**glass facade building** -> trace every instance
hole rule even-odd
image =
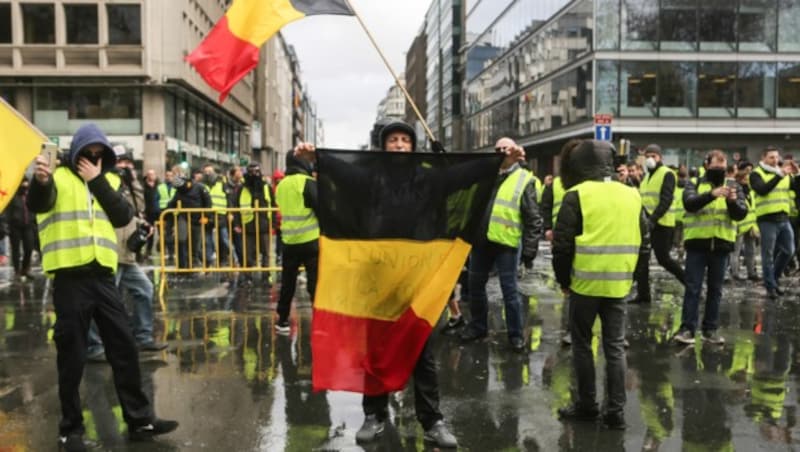
[[[425,30],[427,41],[426,104],[426,120],[437,138],[449,149],[462,147],[460,140],[461,96],[462,77],[459,67],[458,55],[463,42],[463,0],[434,0],[426,13]]]
[[[553,155],[568,137],[592,137],[594,114],[611,113],[615,138],[630,138],[636,146],[658,141],[679,162],[715,147],[755,154],[761,145],[772,144],[800,153],[800,136],[796,127],[800,111],[800,33],[800,0],[480,0],[470,7],[466,20],[467,46],[463,55],[465,66],[465,128],[467,149],[489,149],[497,138],[509,135],[528,147]]]

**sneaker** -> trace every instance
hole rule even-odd
[[[472,328],[467,327],[459,336],[461,342],[466,343],[475,342],[483,339],[487,337],[487,333],[480,333]]]
[[[567,346],[567,347],[572,345],[572,340],[571,335],[570,333],[566,333],[563,337],[562,335],[561,343],[563,346]]]
[[[73,433],[66,436],[60,436],[58,441],[59,451],[70,452],[84,452],[88,450],[86,445],[83,441],[82,434],[80,433]]]
[[[456,329],[466,324],[463,315],[460,315],[456,317],[451,317],[449,318],[445,327],[446,330]]]
[[[138,347],[139,351],[150,352],[156,352],[161,351],[167,348],[169,344],[152,341],[147,343],[139,344]]]
[[[702,336],[702,340],[707,343],[715,345],[724,345],[725,341],[724,337],[720,336],[717,331],[703,331]]]
[[[519,337],[514,337],[509,340],[511,348],[514,352],[521,353],[525,351],[525,341],[523,338]]]
[[[767,290],[767,294],[768,298],[774,300],[778,299],[780,295],[777,291],[776,289],[770,288],[768,289]]]
[[[449,430],[443,421],[439,420],[429,429],[424,432],[424,441],[432,444],[440,448],[447,448],[452,449],[458,447],[457,439],[455,437]]]
[[[356,442],[360,444],[374,441],[379,436],[384,432],[385,426],[385,420],[379,420],[376,415],[367,415],[362,426],[360,428],[356,434]]]
[[[775,292],[778,296],[782,296],[785,295],[785,290],[782,289],[778,287],[774,288]]]
[[[106,361],[105,351],[102,348],[101,350],[88,354],[87,357],[88,362],[93,363],[105,363]]]
[[[579,406],[577,403],[573,403],[573,404],[558,410],[558,415],[561,420],[584,421],[595,421],[599,415],[599,411],[596,407],[587,409]]]
[[[688,330],[681,330],[673,336],[673,340],[678,343],[688,345],[694,344],[695,342],[694,334]]]
[[[611,430],[626,430],[626,425],[623,412],[610,412],[603,414],[602,419],[603,425],[607,428]]]
[[[130,429],[129,430],[129,437],[131,441],[145,441],[151,439],[155,436],[165,434],[173,431],[177,429],[179,425],[177,421],[154,419],[151,423]]]
[[[290,325],[288,321],[289,320],[280,320],[275,324],[275,328],[278,333],[283,334],[288,334],[290,331]]]

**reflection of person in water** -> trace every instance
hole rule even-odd
[[[712,450],[716,451],[733,450],[732,434],[727,415],[726,405],[728,388],[723,387],[717,374],[718,369],[728,369],[727,354],[723,354],[718,350],[711,350],[707,347],[702,349],[696,360],[692,360],[688,357],[684,358],[685,375],[698,374],[695,378],[701,380],[699,384],[688,384],[685,389],[681,390],[679,396],[683,402],[683,450]]]
[[[275,343],[275,348],[277,353],[284,382],[284,389],[286,401],[286,416],[288,427],[286,450],[312,450],[317,448],[326,441],[331,424],[329,407],[326,392],[322,391],[316,393],[312,391],[311,372],[311,346],[307,336],[298,335],[296,343],[289,337],[277,337]],[[301,324],[301,328],[311,330],[311,320],[306,318],[298,319]]]

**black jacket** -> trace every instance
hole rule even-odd
[[[556,279],[562,289],[568,289],[571,284],[572,270],[575,253],[575,238],[583,233],[582,213],[579,197],[577,191],[568,191],[564,196],[553,233],[552,251],[553,259],[552,263]],[[583,144],[579,145],[566,158],[562,155],[561,170],[562,180],[567,190],[581,182],[593,180],[600,181],[610,179],[614,171],[613,161],[614,151],[607,143],[597,142],[588,140]],[[650,253],[650,239],[648,221],[646,211],[643,207],[640,215],[639,226],[641,237],[641,243],[639,251],[639,259],[649,259]]]
[[[544,186],[540,207],[540,211],[543,218],[543,231],[553,230],[553,223],[552,215],[554,199],[552,184]]]
[[[775,177],[768,183],[764,181],[760,174],[753,170],[750,175],[750,189],[760,196],[767,196],[783,179],[779,177]],[[778,222],[789,221],[789,217],[787,213],[780,212],[771,214],[759,216],[756,221],[763,222]],[[791,180],[791,189],[797,193],[798,189],[797,177],[793,177]]]
[[[23,191],[21,187],[11,200],[4,214],[9,226],[13,228],[24,228],[33,225],[35,221],[35,215],[28,209],[26,201],[28,190]]]
[[[159,196],[158,189],[159,183],[156,179],[155,185],[151,187],[146,180],[142,180],[142,185],[144,192],[144,202],[145,204],[144,209],[146,220],[152,224],[157,220],[160,214],[159,203]]]
[[[676,176],[669,168],[665,168],[667,173],[664,176],[659,196],[659,202],[654,211],[650,214],[649,219],[651,224],[656,224],[671,208],[674,196],[674,192],[676,187]],[[663,163],[658,163],[656,167],[646,176],[648,180],[657,169],[663,166]]]
[[[701,239],[685,240],[684,246],[687,250],[691,250],[705,252],[715,252],[728,253],[733,251],[735,246],[735,242],[731,242],[717,238]],[[685,187],[683,197],[684,208],[688,214],[697,212],[716,199],[709,193],[698,194],[696,185],[689,181]],[[741,221],[746,217],[748,210],[744,191],[738,183],[730,182],[731,186],[736,188],[737,192],[737,197],[735,201],[726,200],[727,210],[731,219],[735,221]],[[698,185],[707,182],[706,178],[702,178],[698,181]]]
[[[167,209],[178,208],[178,202],[180,202],[182,208],[208,208],[212,207],[211,200],[207,189],[200,183],[187,182],[176,190],[173,199],[167,204]],[[190,215],[192,224],[196,225],[200,224],[201,215],[196,213]],[[185,214],[179,215],[178,219],[185,218]]]
[[[522,234],[522,260],[525,262],[532,262],[536,257],[538,250],[538,244],[543,232],[543,220],[536,200],[537,196],[535,185],[535,181],[531,180],[524,189],[521,200],[520,212],[522,220],[523,229]],[[497,193],[500,187],[509,176],[515,171],[499,174],[490,202],[484,215],[480,237],[484,238],[487,236],[491,213]],[[516,171],[525,171],[521,167],[515,170]]]

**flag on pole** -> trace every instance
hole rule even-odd
[[[402,389],[407,383],[423,347],[444,309],[478,232],[495,183],[502,156],[494,154],[438,154],[336,151],[317,150],[319,200],[318,217],[321,231],[318,281],[315,294],[312,333],[312,377],[314,390],[342,390],[374,395]]]
[[[0,135],[0,159],[2,163],[0,167],[0,213],[4,210],[16,192],[24,175],[26,169],[31,162],[41,152],[42,144],[48,141],[47,137],[28,121],[18,112],[0,97],[0,127],[2,131]]]
[[[258,64],[260,46],[287,24],[310,15],[332,14],[337,15],[355,15],[346,0],[234,0],[232,5],[201,43],[186,59],[199,73],[208,84],[220,93],[219,101],[223,102],[234,85]]]

